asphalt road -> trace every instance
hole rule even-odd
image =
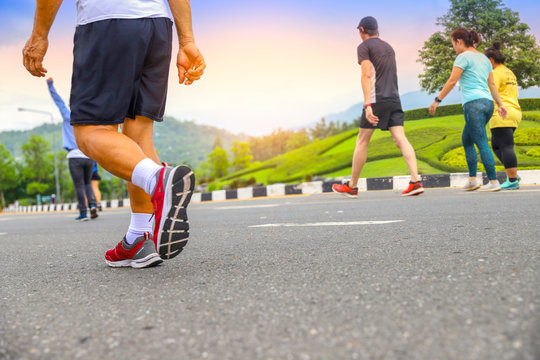
[[[466,193],[453,189],[433,189],[416,198],[402,198],[396,191],[366,192],[356,201],[333,194],[194,204],[188,209],[193,233],[182,255],[157,267],[143,270],[108,268],[103,259],[104,252],[120,240],[129,222],[129,210],[105,210],[95,222],[75,223],[75,213],[0,215],[1,274],[0,301],[0,359],[509,359],[540,359],[540,187],[531,186],[518,191],[495,193]]]

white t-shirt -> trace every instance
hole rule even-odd
[[[70,159],[73,158],[83,158],[88,159],[88,158],[81,150],[77,149],[72,149],[74,150],[71,150],[67,153],[66,158]]]
[[[107,19],[130,19],[143,18],[170,17],[165,0],[76,0],[77,12],[77,25],[83,25],[94,22]]]

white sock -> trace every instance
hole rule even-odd
[[[125,237],[128,244],[132,244],[138,237],[143,236],[145,232],[152,233],[152,228],[153,222],[151,221],[152,217],[152,214],[140,213],[131,213],[131,221],[127,232]]]
[[[147,158],[140,161],[135,167],[133,171],[132,176],[131,182],[135,185],[143,189],[147,194],[151,195],[156,185],[156,180],[155,175],[162,167],[149,158]]]

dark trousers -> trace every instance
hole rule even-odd
[[[505,169],[512,168],[517,168],[517,157],[514,148],[514,132],[516,128],[512,127],[500,127],[498,128],[492,128],[491,130],[492,136],[491,141],[493,150],[497,157],[501,162],[504,165]]]
[[[93,167],[94,161],[87,158],[68,158],[70,172],[74,185],[77,197],[79,210],[81,214],[86,213],[87,209],[86,201],[88,198],[88,205],[92,207],[96,205],[94,194],[91,185],[91,179],[93,171]]]

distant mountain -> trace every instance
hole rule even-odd
[[[411,92],[401,95],[402,106],[404,110],[410,110],[420,108],[429,107],[433,101],[435,94],[428,94],[427,92],[419,91]],[[327,122],[332,121],[339,121],[349,123],[361,115],[363,107],[363,102],[352,106],[345,111],[324,116]],[[443,102],[444,105],[456,104],[461,103],[461,95],[456,86],[448,95]],[[525,90],[521,89],[519,98],[540,98],[540,87],[534,87]]]
[[[231,147],[233,140],[247,140],[249,136],[242,134],[233,134],[225,130],[211,126],[199,125],[191,121],[179,121],[171,117],[166,116],[163,122],[155,124],[154,133],[154,142],[161,160],[173,164],[185,163],[195,167],[202,161],[206,159],[206,154],[212,151],[215,138],[219,136],[223,145],[227,150]],[[26,142],[32,134],[42,136],[45,140],[54,145],[54,149],[61,150],[61,124],[44,124],[31,130],[19,131],[6,131],[0,132],[0,141],[19,162],[22,158],[22,144]]]

